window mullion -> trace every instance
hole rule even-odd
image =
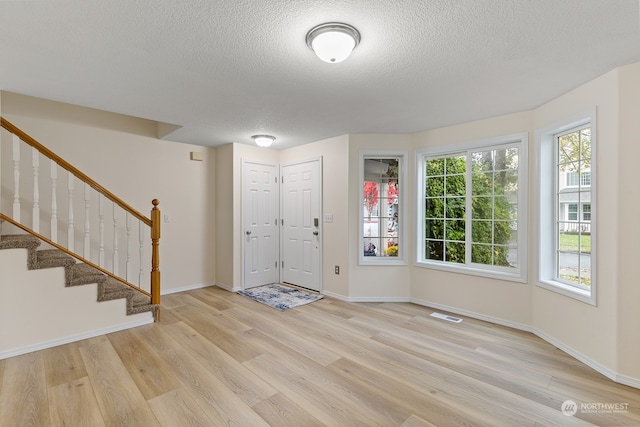
[[[467,150],[466,157],[466,162],[465,177],[466,177],[465,190],[465,264],[470,265],[472,261],[472,218],[472,152]]]

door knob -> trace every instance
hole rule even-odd
[[[318,231],[314,231],[313,234],[314,236],[318,236],[319,232]]]
[[[246,235],[251,235],[251,231],[249,230],[247,230],[246,233]]]

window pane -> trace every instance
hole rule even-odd
[[[445,202],[446,204],[446,218],[465,218],[465,198],[447,198]]]
[[[444,218],[444,209],[445,205],[444,198],[427,198],[425,201],[425,216],[428,218]]]
[[[450,262],[459,263],[465,263],[465,243],[450,242],[446,242],[446,261]]]
[[[446,223],[446,237],[445,235],[446,240],[450,240],[465,241],[465,221],[461,220],[457,220],[453,221],[447,220]]]
[[[493,248],[494,252],[494,256],[493,265],[504,267],[509,267],[511,266],[508,259],[509,255],[509,246],[494,246]]]
[[[444,195],[444,177],[440,176],[441,177],[428,177],[426,180],[426,197],[438,197]]]
[[[452,196],[464,196],[466,192],[466,180],[464,175],[454,175],[446,177],[446,191],[447,195]]]
[[[456,157],[452,157],[446,158],[445,170],[447,175],[460,174],[464,174],[466,171],[466,157],[462,156],[458,156]]]
[[[444,261],[444,242],[440,241],[427,240],[425,247],[425,258],[431,260]]]
[[[433,220],[427,219],[425,224],[426,234],[427,239],[444,239],[444,220]]]
[[[492,265],[492,253],[490,245],[485,245],[474,244],[472,247],[472,262],[475,263],[488,265]]]
[[[472,195],[491,195],[493,190],[493,173],[472,173]]]
[[[472,201],[472,219],[493,219],[493,197],[474,197]]]
[[[444,175],[444,158],[439,158],[437,159],[430,159],[425,161],[426,169],[426,176]]]
[[[491,221],[477,221],[473,220],[472,223],[472,241],[475,243],[487,243],[489,244],[493,242],[493,236],[492,232]]]
[[[494,221],[493,233],[494,243],[507,244],[512,241],[512,232],[509,221]]]

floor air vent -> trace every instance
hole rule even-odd
[[[460,323],[463,319],[451,316],[436,312],[433,312],[430,316],[445,320],[456,323]]]

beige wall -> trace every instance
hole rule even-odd
[[[149,214],[153,197],[159,199],[162,212],[171,215],[171,222],[162,224],[160,255],[163,292],[213,283],[215,279],[215,231],[213,217],[215,206],[215,194],[209,171],[215,163],[215,150],[191,145],[158,140],[156,122],[4,92],[2,96],[3,116],[124,200],[142,213]],[[202,151],[205,161],[199,162],[189,160],[190,151]]]
[[[415,191],[415,165],[414,156],[411,150],[411,135],[375,135],[359,134],[349,136],[349,242],[350,246],[349,281],[349,297],[356,300],[360,299],[373,300],[408,300],[410,296],[410,266],[414,257],[415,235],[415,199],[413,195]],[[408,251],[406,259],[408,265],[383,265],[367,266],[359,265],[361,246],[359,241],[360,211],[360,203],[362,203],[362,190],[360,186],[360,152],[365,150],[396,151],[406,152],[407,181],[401,189],[401,195],[407,199],[405,205],[407,209],[406,224],[401,224],[401,227],[407,227],[408,233],[405,234],[408,240],[406,247]]]
[[[531,288],[529,284],[483,278],[476,276],[446,272],[422,267],[413,267],[411,273],[411,298],[418,302],[447,307],[454,307],[460,311],[494,319],[514,326],[531,324],[531,305],[530,300]],[[413,135],[413,149],[418,150],[430,147],[440,147],[450,145],[457,145],[497,137],[528,132],[532,130],[531,112],[525,112],[429,131]],[[530,172],[535,162],[530,148],[529,168]],[[534,201],[529,200],[530,207]],[[530,146],[534,143],[529,139]],[[530,235],[530,240],[535,238]]]
[[[638,163],[640,159],[640,63],[624,67],[619,70],[620,93],[619,100],[619,130],[618,171],[617,237],[618,241],[617,262],[617,284],[618,288],[616,317],[617,321],[617,345],[618,349],[617,362],[617,371],[625,376],[640,379],[640,308],[640,273],[638,269],[638,260],[640,236],[640,228],[636,225],[640,208],[640,180],[638,176]]]
[[[597,259],[596,263],[597,307],[587,304],[534,285],[531,304],[533,309],[532,326],[542,333],[566,345],[575,351],[604,366],[615,369],[617,364],[618,345],[617,340],[617,304],[619,288],[618,267],[618,170],[619,133],[618,124],[618,71],[614,70],[540,107],[533,112],[535,129],[548,127],[597,107],[596,159],[597,203]],[[532,259],[530,283],[536,284],[537,278],[537,245],[530,245]],[[536,169],[530,174],[532,194],[537,194]],[[537,223],[533,220],[530,225],[532,243],[536,243]],[[537,218],[535,199],[530,210],[531,218]],[[534,160],[538,154],[533,146],[530,155]]]

